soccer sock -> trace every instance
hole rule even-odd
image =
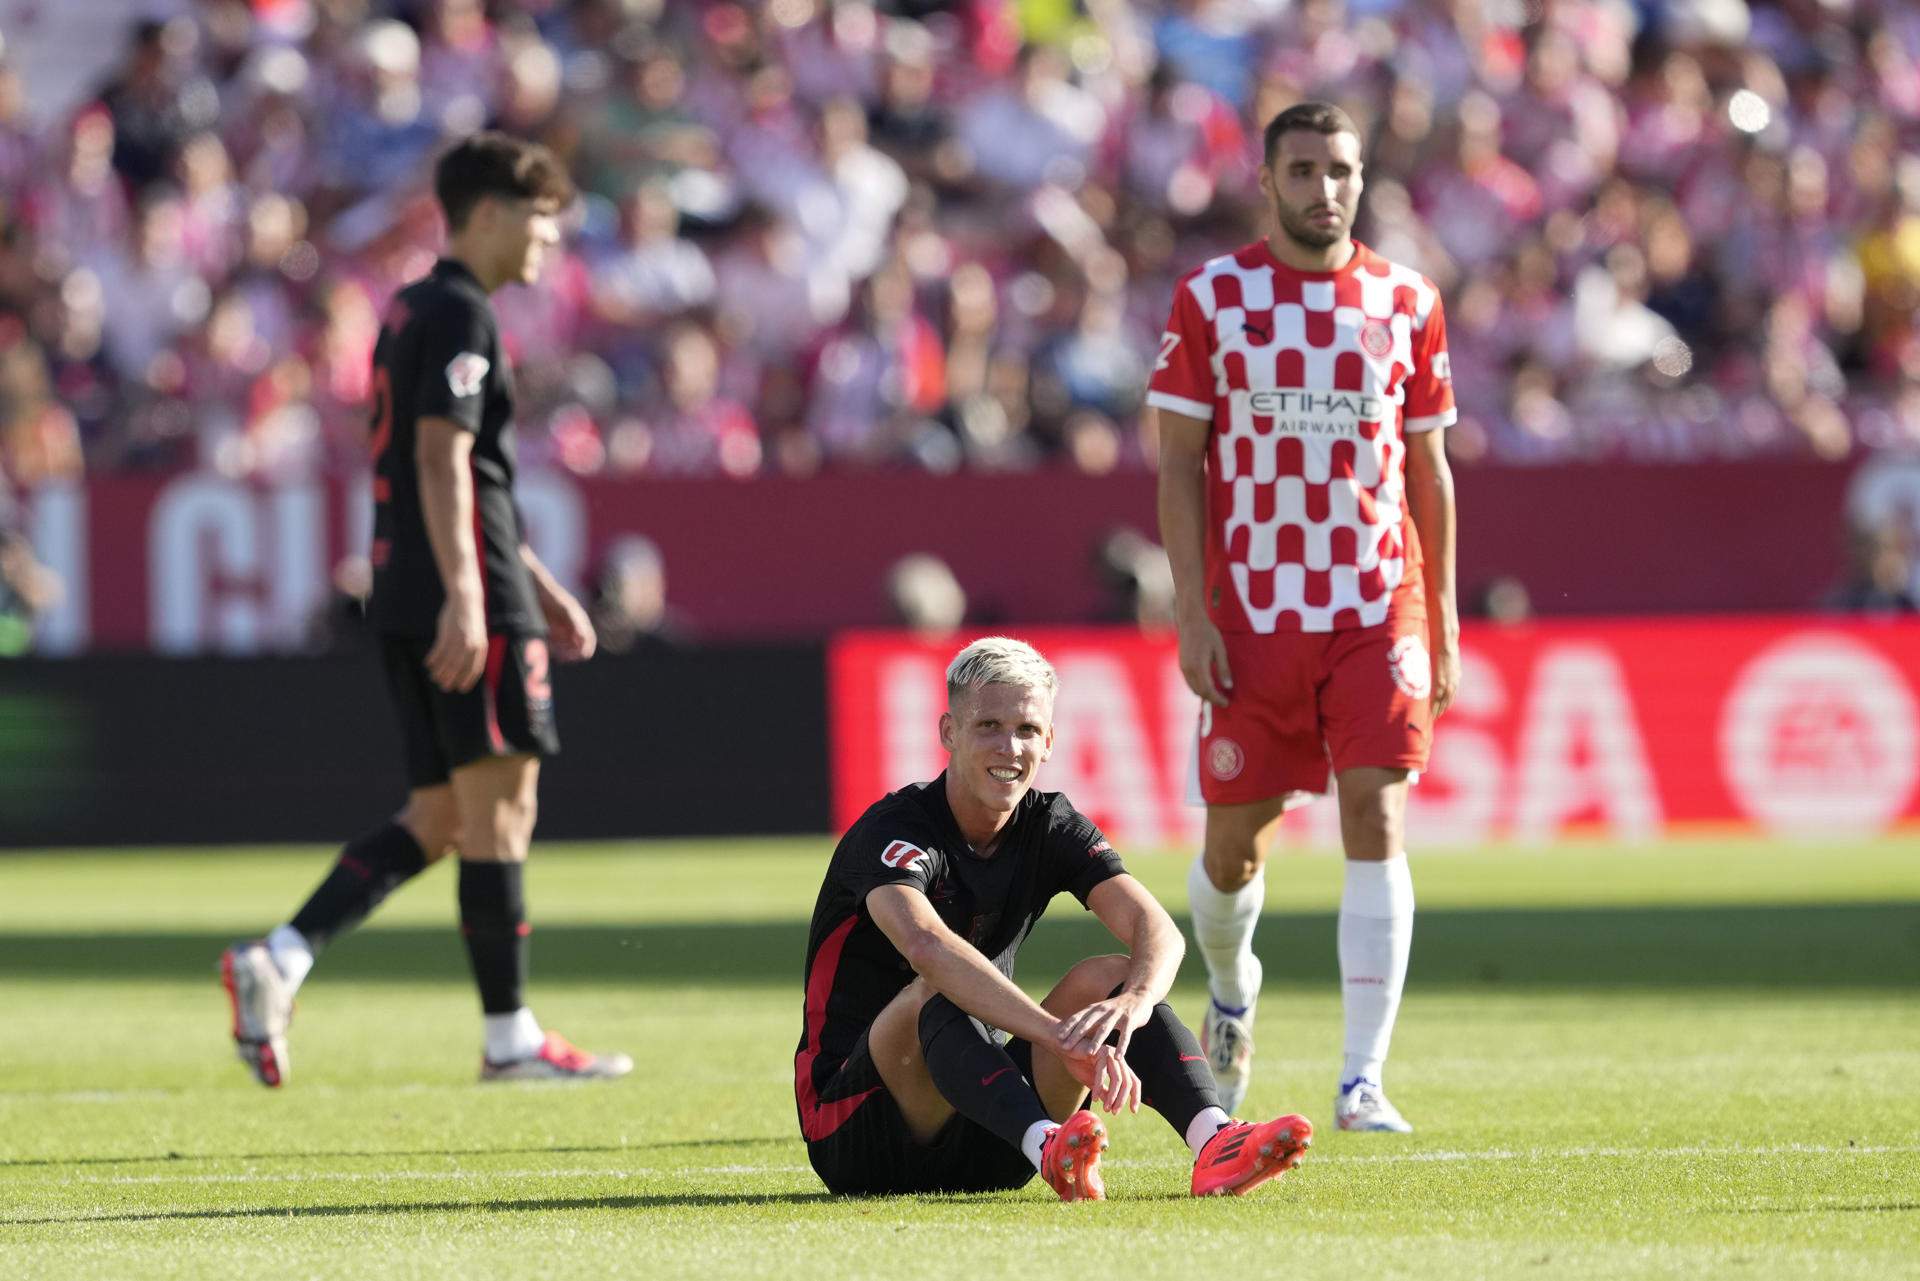
[[[1406,977],[1415,909],[1413,886],[1406,859],[1403,854],[1381,862],[1348,860],[1345,865],[1345,884],[1338,926],[1338,953],[1342,977],[1345,1018],[1345,1057],[1341,1079],[1342,1089],[1359,1077],[1379,1083]]]
[[[1035,1123],[1053,1124],[1034,1089],[1005,1049],[985,1032],[982,1026],[944,996],[935,995],[922,1006],[918,1022],[920,1046],[934,1084],[958,1112],[1022,1151]]]
[[[488,1014],[484,1016],[485,1053],[488,1060],[497,1064],[508,1063],[532,1057],[540,1051],[545,1039],[543,1030],[529,1009],[523,1007],[509,1014]]]
[[[526,979],[529,929],[524,914],[523,862],[483,862],[462,860],[459,865],[458,895],[463,934],[485,1015],[513,1015],[523,1007],[522,990]]]
[[[1022,1152],[1038,1171],[1041,1167],[1042,1154],[1046,1139],[1059,1127],[1057,1123],[1048,1120],[1034,1122],[1028,1129],[1020,1144]]]
[[[1188,884],[1194,935],[1209,974],[1210,995],[1227,1012],[1239,1015],[1257,999],[1260,982],[1260,966],[1251,949],[1252,936],[1264,903],[1264,868],[1239,890],[1228,894],[1215,888],[1205,870],[1203,855],[1195,859],[1189,871]]]
[[[1133,1033],[1125,1057],[1142,1082],[1143,1100],[1166,1119],[1184,1138],[1199,1116],[1210,1108],[1224,1118],[1214,1077],[1193,1033],[1176,1018],[1169,1004],[1157,1003],[1148,1021]]]
[[[270,932],[265,941],[272,960],[290,989],[296,992],[312,968],[316,958],[306,938],[290,925],[282,924]]]
[[[1232,1118],[1221,1108],[1216,1106],[1203,1109],[1189,1124],[1184,1135],[1185,1140],[1197,1159],[1204,1147],[1221,1128],[1231,1123]]]
[[[334,937],[356,926],[393,890],[428,866],[425,853],[413,835],[399,823],[390,821],[346,844],[331,871],[287,924],[299,935],[310,958],[324,949]],[[282,934],[283,947],[297,956],[296,950]],[[283,958],[276,949],[276,963]]]

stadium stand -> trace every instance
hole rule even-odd
[[[521,380],[527,460],[581,474],[791,474],[850,467],[1143,469],[1153,448],[1137,427],[1139,397],[1176,268],[1257,235],[1256,123],[1303,95],[1341,100],[1371,133],[1362,239],[1432,275],[1446,289],[1462,419],[1451,446],[1462,463],[1771,456],[1833,458],[1920,441],[1920,10],[1883,0],[1513,0],[1085,0],[704,3],[685,0],[206,0],[179,17],[137,23],[116,66],[76,110],[42,119],[14,67],[0,67],[0,468],[14,488],[85,471],[191,466],[272,478],[360,466],[368,357],[387,296],[430,263],[438,233],[422,163],[449,138],[489,123],[547,141],[566,155],[583,190],[566,253],[541,282],[499,300]]]

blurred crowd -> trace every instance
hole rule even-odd
[[[522,395],[522,457],[582,474],[748,475],[887,463],[938,469],[1065,465],[1092,472],[1151,465],[1139,400],[1176,278],[1262,231],[1257,126],[1303,96],[1341,101],[1369,134],[1361,238],[1436,278],[1445,292],[1462,420],[1451,444],[1461,462],[1839,456],[1920,441],[1920,6],[1889,0],[196,0],[183,16],[137,25],[117,68],[78,111],[44,120],[0,60],[0,467],[16,486],[93,469],[194,465],[269,477],[360,463],[370,353],[388,296],[431,264],[441,233],[426,178],[446,140],[486,125],[541,139],[565,156],[581,188],[565,247],[537,286],[505,289],[497,300]]]

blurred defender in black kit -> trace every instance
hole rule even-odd
[[[288,1077],[287,1035],[294,995],[327,943],[365,918],[391,891],[451,851],[457,852],[460,919],[485,1017],[481,1080],[615,1078],[632,1070],[626,1054],[590,1055],[542,1028],[522,999],[528,947],[522,876],[534,824],[541,759],[559,752],[548,664],[591,657],[597,637],[586,613],[529,549],[514,495],[513,385],[489,296],[502,285],[536,280],[545,251],[559,241],[558,216],[574,196],[563,167],[547,149],[503,134],[482,132],[454,146],[437,164],[434,185],[450,231],[447,251],[428,275],[398,293],[385,319],[373,357],[374,527],[369,622],[383,653],[387,688],[403,729],[409,796],[398,816],[352,841],[300,911],[262,938],[229,947],[220,961],[239,1056],[262,1084],[278,1088]]]

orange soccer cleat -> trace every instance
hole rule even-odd
[[[1091,1111],[1079,1111],[1049,1134],[1042,1148],[1040,1175],[1058,1194],[1062,1201],[1105,1200],[1104,1184],[1098,1168],[1101,1156],[1108,1146],[1105,1127]]]
[[[1297,1166],[1311,1145],[1312,1125],[1304,1117],[1291,1114],[1260,1124],[1235,1121],[1221,1127],[1202,1149],[1194,1167],[1191,1189],[1194,1196],[1244,1195],[1265,1182]]]

